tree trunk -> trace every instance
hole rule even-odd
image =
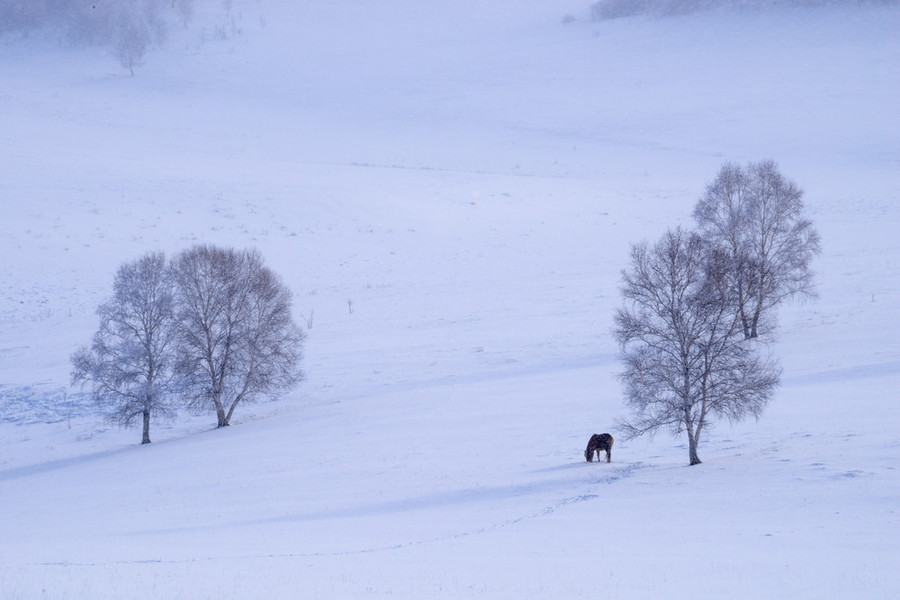
[[[689,447],[690,467],[701,463],[697,451],[697,443],[695,439],[691,438],[689,443]]]
[[[745,340],[752,337],[751,331],[752,331],[750,320],[746,315],[745,311],[742,306],[740,309],[740,319],[742,327]]]
[[[221,404],[217,402],[216,406],[217,422],[217,428],[225,427],[229,425],[228,418]]]
[[[212,401],[215,408],[217,419],[217,428],[220,428],[228,426],[228,419],[225,412],[223,404],[222,405],[221,391],[216,390],[212,398]]]
[[[758,337],[758,324],[761,316],[762,308],[761,302],[757,307],[754,313],[752,320],[751,329],[749,338],[754,339]]]
[[[738,315],[744,334],[744,339],[750,339],[750,319],[747,315],[746,306],[747,302],[744,291],[740,288],[739,292],[738,309]]]
[[[230,424],[230,420],[234,412],[234,411],[240,400],[238,397],[231,405],[227,413],[224,417],[224,424],[220,425],[220,427],[229,426]]]
[[[689,453],[690,465],[693,466],[701,463],[697,451],[699,439],[699,427],[696,433],[690,421],[686,425],[689,441]]]
[[[142,445],[151,443],[149,434],[150,422],[150,410],[143,410],[143,426]]]

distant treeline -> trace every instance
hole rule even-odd
[[[109,47],[125,68],[132,69],[140,63],[147,49],[164,41],[172,23],[186,23],[192,17],[194,0],[1,0],[0,5],[0,33],[18,32],[26,36],[38,30],[51,30],[58,33],[63,40],[72,43]]]
[[[723,8],[730,9],[752,9],[774,7],[847,6],[874,5],[900,5],[900,0],[600,0],[592,5],[592,15],[595,20],[612,19],[633,16],[641,14],[666,15],[686,14],[702,10]]]
[[[35,30],[54,27],[65,33],[71,41],[89,43],[109,43],[122,33],[123,28],[144,28],[158,36],[164,36],[169,21],[173,18],[186,22],[193,12],[194,0],[4,0],[0,5],[0,32],[18,31],[26,35]]]

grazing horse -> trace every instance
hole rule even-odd
[[[590,439],[584,454],[587,462],[592,462],[595,452],[598,460],[600,460],[600,451],[603,450],[606,452],[606,458],[608,463],[611,462],[611,451],[614,440],[612,436],[608,433],[601,434],[593,434]]]

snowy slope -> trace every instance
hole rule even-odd
[[[204,15],[148,56],[133,78],[101,50],[64,48],[43,38],[0,37],[0,446],[0,598],[580,597],[602,593],[612,598],[894,597],[899,593],[900,504],[897,323],[900,319],[900,112],[900,12],[896,5],[705,11],[682,16],[589,21],[589,3],[561,0],[490,3],[247,0],[233,3],[238,34],[216,41],[204,29]],[[617,440],[611,464],[584,463],[581,453],[590,433],[611,430],[624,413],[610,328],[629,245],[689,221],[694,203],[723,161],[771,158],[805,189],[808,210],[823,238],[817,302],[785,308],[776,351],[784,368],[783,386],[759,423],[718,424],[700,446],[702,465],[690,468],[681,438]],[[139,447],[139,432],[110,429],[68,380],[68,357],[97,328],[93,310],[107,295],[117,265],[152,249],[176,252],[199,241],[258,248],[294,291],[297,321],[311,324],[306,350],[307,382],[278,403],[239,407],[233,427],[217,432],[209,416],[187,416],[152,428],[153,445]]]

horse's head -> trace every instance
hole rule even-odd
[[[584,454],[587,462],[592,462],[593,460],[594,451],[593,449],[589,447],[590,448],[586,449]]]

